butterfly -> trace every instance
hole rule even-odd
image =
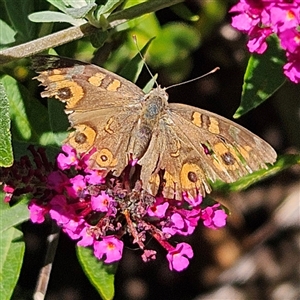
[[[39,75],[35,77],[46,87],[40,96],[49,98],[53,97],[65,103],[65,111],[74,130],[70,134],[66,142],[80,153],[87,153],[95,147],[96,151],[90,158],[90,168],[102,170],[106,173],[111,172],[116,176],[120,176],[125,167],[130,163],[135,162],[141,166],[140,178],[143,184],[143,189],[155,196],[160,189],[165,198],[181,200],[184,194],[189,197],[195,197],[199,194],[203,196],[211,191],[210,183],[218,179],[228,183],[233,182],[245,175],[261,168],[267,168],[266,163],[274,163],[276,159],[276,152],[268,143],[241,126],[221,116],[199,108],[178,103],[168,103],[168,95],[165,89],[158,86],[146,94],[135,84],[109,71],[98,66],[62,57],[47,55],[40,55],[33,58],[33,67]]]

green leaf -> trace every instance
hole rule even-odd
[[[199,46],[200,40],[199,34],[195,28],[193,27],[177,23],[168,23],[163,27],[161,31],[153,42],[149,48],[149,55],[150,61],[152,65],[157,67],[162,65],[166,65],[177,64],[178,61],[189,57],[191,51],[196,49]]]
[[[247,112],[261,104],[266,100],[283,85],[286,80],[282,70],[285,60],[284,52],[280,47],[276,38],[272,37],[268,39],[268,49],[263,55],[254,54],[250,57],[244,77],[244,82],[243,86],[241,103],[234,115],[234,118],[238,118]]]
[[[12,122],[12,133],[13,139],[16,139],[20,141],[26,141],[34,144],[45,145],[57,145],[56,138],[50,127],[47,109],[29,93],[27,89],[16,81],[15,79],[5,74],[0,80],[4,86],[10,103],[10,115]]]
[[[95,4],[95,0],[47,0],[47,1],[60,10],[66,13],[69,8],[80,8],[88,6],[92,6]]]
[[[34,11],[34,1],[30,0],[21,0],[23,1],[15,0],[5,1],[6,10],[13,26],[16,31],[17,31],[20,42],[24,42],[32,40],[36,37],[36,25],[28,20],[28,15]],[[1,35],[3,29],[1,27]]]
[[[10,124],[9,106],[9,102],[3,84],[2,85],[0,81],[0,117],[1,115],[0,122],[0,167],[8,167],[12,165],[13,161],[13,157],[11,141]]]
[[[148,82],[144,87],[143,89],[144,93],[148,93],[152,90],[154,85],[157,84],[157,80],[158,74],[155,74]]]
[[[29,218],[28,202],[29,196],[27,195],[23,195],[21,201],[11,207],[6,203],[0,207],[0,237],[2,233],[3,232],[14,226],[16,226],[28,220]],[[1,199],[4,199],[4,194],[5,193],[1,192]]]
[[[87,5],[96,3],[96,0],[86,0],[84,1],[88,4]],[[112,0],[115,1],[117,0]],[[78,0],[76,0],[76,1],[77,1]]]
[[[105,264],[94,256],[91,248],[77,247],[77,255],[80,263],[86,275],[92,284],[96,289],[102,298],[102,299],[107,300],[113,299],[114,295],[114,278],[117,266],[117,264]]]
[[[61,0],[47,0],[47,2],[48,2],[63,12],[66,12],[67,4],[66,6],[65,1]]]
[[[15,42],[15,37],[16,31],[15,31],[6,23],[2,20],[0,18],[0,26],[1,30],[0,39],[0,49],[3,49],[9,47],[10,45],[11,44]]]
[[[14,227],[29,219],[29,211],[27,206],[28,200],[28,196],[23,196],[17,204],[11,207],[9,204],[3,201],[5,194],[4,192],[0,192],[0,262],[0,291],[1,299],[11,299],[11,296],[15,288],[20,272],[23,260],[25,245],[22,232],[15,228]]]
[[[21,231],[15,228],[11,227],[0,234],[0,290],[1,300],[10,300],[12,295],[19,277],[23,260],[25,248],[25,244],[23,240],[23,235]]]
[[[113,11],[120,5],[125,1],[123,0],[108,0],[105,4],[98,7],[96,11],[96,18],[99,19],[101,14],[105,14],[109,13]]]
[[[91,5],[95,3],[95,0],[63,0],[66,5],[67,6],[71,7],[78,8],[82,7],[86,5]]]
[[[137,18],[131,20],[122,24],[118,25],[116,29],[119,36],[122,31],[126,31],[127,38],[124,42],[122,38],[122,46],[118,48],[113,51],[105,62],[104,61],[103,67],[111,71],[119,74],[120,66],[125,66],[137,52],[137,48],[136,44],[133,40],[132,36],[135,35],[137,43],[141,49],[151,38],[155,37],[155,33],[160,30],[159,24],[154,14],[150,13]],[[127,1],[126,4],[130,4]],[[132,1],[129,2],[132,4]]]
[[[97,6],[98,5],[92,4],[91,4],[77,8],[71,7],[73,8],[67,8],[66,11],[69,15],[76,19],[84,18],[86,15],[92,11],[94,11]]]
[[[10,207],[10,205],[4,201],[5,199],[5,194],[6,194],[3,190],[3,182],[0,186],[0,211],[3,210],[9,209]],[[2,225],[1,220],[0,218],[0,229]],[[1,228],[0,230],[1,232]]]
[[[28,17],[30,21],[35,22],[42,22],[40,23],[47,22],[66,22],[71,24],[75,26],[78,26],[83,24],[87,22],[84,20],[80,20],[76,19],[71,16],[61,12],[47,11],[39,11],[41,12],[36,12],[29,15]]]
[[[279,157],[274,165],[269,165],[268,169],[262,169],[247,175],[241,178],[237,181],[233,183],[227,184],[223,182],[218,181],[213,184],[214,189],[219,190],[223,192],[235,192],[243,190],[254,184],[271,176],[273,176],[282,171],[290,167],[300,163],[300,154],[292,155],[294,154],[284,155]]]
[[[109,36],[108,32],[106,31],[100,31],[100,30],[95,33],[91,35],[90,40],[94,48],[100,48],[106,41]]]
[[[152,37],[140,51],[140,53],[138,53],[134,56],[132,60],[130,60],[128,64],[121,70],[120,75],[121,76],[133,82],[136,82],[144,65],[144,59],[142,58],[145,54],[148,48],[153,40],[153,38]]]

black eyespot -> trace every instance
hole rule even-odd
[[[60,99],[65,100],[70,99],[73,95],[69,87],[63,87],[65,88],[60,88],[57,93],[57,95]]]
[[[233,153],[227,152],[223,154],[222,153],[221,157],[223,161],[226,165],[233,165],[236,161],[236,160],[232,154]]]
[[[105,155],[101,155],[100,158],[103,162],[106,162],[108,159],[109,158]]]
[[[79,144],[83,144],[87,141],[87,137],[84,133],[78,132],[77,134],[76,132],[75,138],[75,142]]]
[[[194,172],[190,172],[192,171],[188,172],[188,176],[187,176],[190,181],[194,183],[197,182],[198,179],[196,173]]]

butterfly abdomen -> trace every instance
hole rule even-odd
[[[132,153],[134,157],[140,159],[146,152],[154,132],[158,127],[158,123],[162,116],[165,112],[167,103],[167,96],[158,93],[157,89],[155,89],[146,95],[142,103],[143,106],[140,115],[135,131],[135,135],[133,149]]]

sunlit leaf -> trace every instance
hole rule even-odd
[[[66,22],[71,24],[75,26],[78,26],[87,22],[84,20],[82,20],[76,19],[71,16],[61,12],[47,11],[41,11],[39,12],[33,13],[28,16],[29,19],[33,22]]]
[[[107,300],[113,299],[114,295],[114,278],[117,266],[117,264],[105,264],[94,256],[91,249],[82,247],[77,247],[77,255],[80,263],[86,275],[92,284],[96,289],[102,298],[102,299]]]
[[[10,300],[16,285],[20,273],[24,255],[25,249],[25,244],[23,240],[23,233],[17,229],[12,227],[0,233],[0,275],[1,281],[0,288],[1,300]]]
[[[241,103],[234,115],[234,118],[237,118],[259,105],[269,98],[272,94],[282,86],[286,80],[282,69],[285,59],[283,51],[279,46],[275,37],[268,39],[268,49],[263,55],[253,54],[249,60],[246,72],[245,71]]]
[[[295,155],[286,155],[280,156],[274,164],[275,165],[269,165],[267,169],[262,169],[247,175],[241,178],[237,181],[233,183],[229,184],[219,181],[213,184],[215,190],[219,190],[224,192],[235,191],[235,192],[243,190],[256,183],[260,181],[275,175],[284,170],[292,166],[300,163],[300,154]]]
[[[83,18],[90,12],[94,10],[97,6],[94,4],[91,4],[77,8],[67,8],[66,11],[69,15],[76,19]]]
[[[123,0],[109,0],[103,5],[99,6],[99,7],[96,11],[96,17],[98,20],[101,14],[106,14],[113,11],[114,10],[125,1]]]
[[[9,106],[9,102],[3,85],[0,81],[0,116],[1,114],[0,123],[0,167],[4,166],[5,167],[11,166],[13,162],[13,157],[11,141],[10,122]]]
[[[12,135],[14,139],[30,142],[34,144],[47,145],[57,145],[55,136],[50,128],[48,114],[46,107],[44,106],[38,101],[20,84],[13,78],[11,76],[5,75],[0,80],[6,90],[8,99],[10,104],[10,115],[12,123]]]
[[[0,49],[3,49],[9,46],[9,44],[14,43],[15,41],[15,37],[16,31],[10,26],[2,20],[0,18],[0,26],[1,30],[0,39]]]
[[[144,56],[153,39],[150,39],[146,44],[140,51],[140,53],[137,53],[123,69],[121,70],[120,75],[121,76],[133,82],[136,82],[142,69],[144,65],[144,61],[142,57]]]
[[[29,219],[28,200],[28,196],[26,195],[21,198],[23,199],[19,201],[19,202],[11,207],[10,207],[8,203],[4,203],[0,208],[0,236],[2,232],[7,230],[12,227],[22,223],[28,220]],[[2,191],[0,194],[1,198],[2,202],[4,198],[4,194]]]

